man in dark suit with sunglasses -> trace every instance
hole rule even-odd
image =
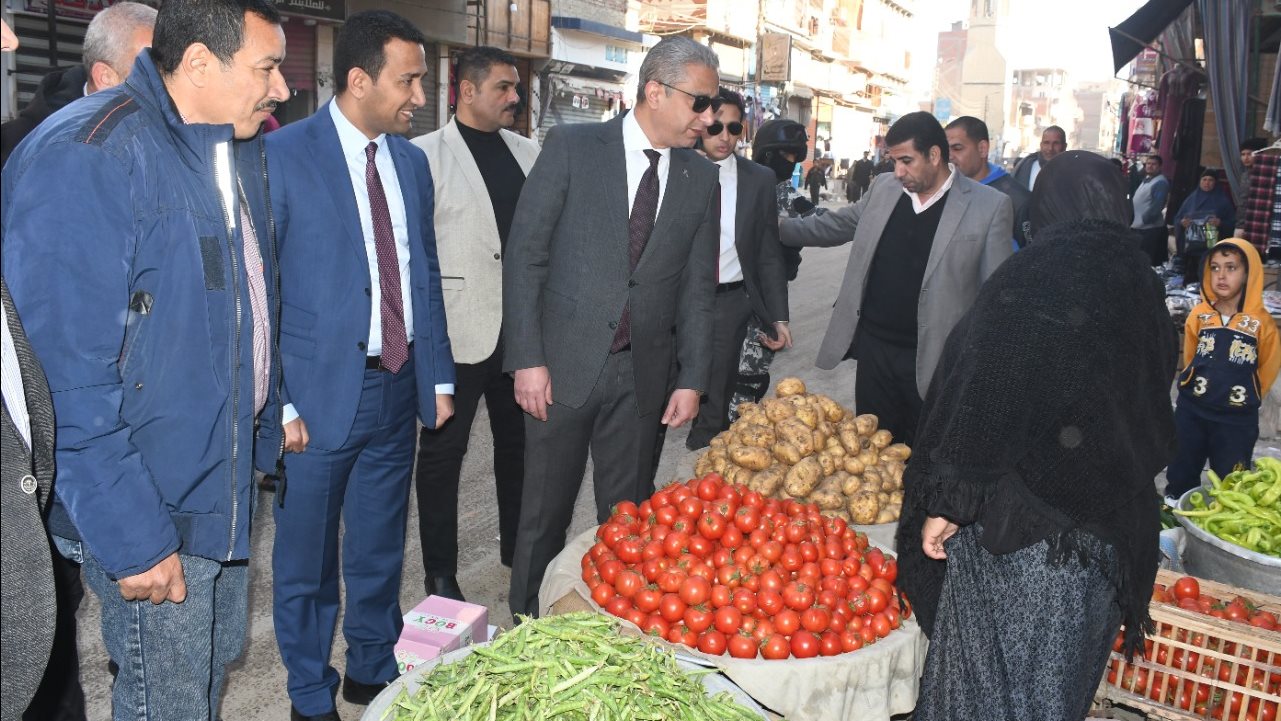
[[[728,407],[733,394],[742,346],[749,331],[760,335],[760,343],[773,351],[792,346],[788,322],[787,280],[779,236],[775,196],[776,175],[767,167],[740,157],[733,151],[743,134],[744,100],[738,93],[721,87],[719,97],[723,101],[714,122],[705,132],[701,143],[708,158],[718,165],[721,191],[718,278],[715,300],[715,321],[712,338],[712,365],[709,383],[702,407],[685,442],[690,451],[706,447],[712,438],[729,426]]]
[[[549,133],[518,201],[503,265],[504,370],[514,373],[515,398],[526,413],[525,475],[510,592],[512,613],[538,615],[538,591],[547,565],[563,547],[589,453],[594,461],[594,486],[598,521],[607,520],[612,504],[625,499],[639,501],[652,493],[653,448],[660,426],[679,427],[697,415],[700,394],[708,390],[717,256],[717,168],[690,149],[713,120],[718,103],[718,58],[707,47],[682,36],[670,36],[650,50],[641,66],[636,109],[605,123],[557,126]]]

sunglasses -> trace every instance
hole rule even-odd
[[[697,95],[660,81],[655,81],[662,86],[682,93],[689,96],[693,99],[692,106],[692,110],[696,113],[703,113],[710,107],[713,112],[718,111],[723,103],[723,99],[719,97],[712,97],[705,95]]]
[[[736,121],[725,124],[720,121],[717,121],[708,126],[706,132],[708,137],[715,137],[720,135],[726,127],[728,127],[730,135],[737,136],[743,133],[744,128],[742,123]]]

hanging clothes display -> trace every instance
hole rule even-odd
[[[1127,147],[1127,154],[1146,154],[1152,152],[1156,141],[1156,121],[1157,105],[1155,92],[1150,90],[1137,92],[1131,109],[1129,131],[1129,143]]]
[[[1281,185],[1278,181],[1278,176],[1281,172],[1281,151],[1270,148],[1255,154],[1249,177],[1249,190],[1244,207],[1240,209],[1237,234],[1250,242],[1263,253],[1268,260],[1281,260]]]

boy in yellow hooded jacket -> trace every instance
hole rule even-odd
[[[1181,371],[1178,378],[1179,394],[1175,414],[1178,449],[1167,470],[1166,498],[1178,499],[1185,491],[1200,485],[1201,474],[1207,460],[1215,473],[1224,476],[1239,464],[1249,467],[1258,433],[1258,411],[1281,367],[1281,351],[1276,324],[1263,305],[1263,266],[1255,246],[1238,237],[1221,241],[1205,254],[1200,302],[1189,315],[1185,328]]]

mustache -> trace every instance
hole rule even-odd
[[[255,108],[255,112],[266,111],[274,113],[279,105],[279,102],[270,100],[259,104]]]

